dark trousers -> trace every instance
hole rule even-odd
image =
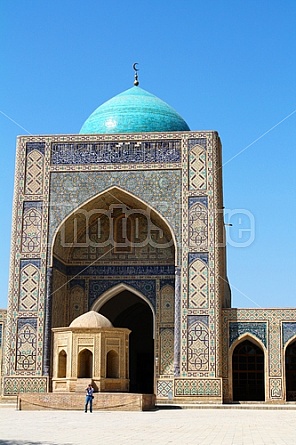
[[[91,395],[86,395],[85,410],[86,413],[87,411],[88,403],[89,405],[89,409],[91,413],[92,411],[92,406],[93,396]]]

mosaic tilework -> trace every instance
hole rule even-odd
[[[208,197],[206,196],[190,196],[188,199],[188,205],[190,209],[194,204],[199,203],[208,208]]]
[[[65,303],[67,300],[66,298],[67,294],[67,284],[68,280],[67,276],[55,269],[53,269],[53,276],[52,280],[53,284],[52,295],[52,327],[60,327],[69,324],[68,320],[67,311],[67,307]]]
[[[190,149],[189,156],[189,188],[191,190],[203,190],[207,189],[207,152],[201,146],[197,145]]]
[[[188,264],[191,265],[195,260],[199,259],[205,263],[208,267],[209,260],[208,262],[208,253],[204,252],[200,253],[196,252],[189,252],[188,255]]]
[[[16,367],[16,371],[32,371],[36,369],[36,360],[37,338],[37,318],[18,318],[17,335]]]
[[[40,277],[40,273],[37,267],[32,264],[28,264],[21,270],[20,279],[19,309],[19,311],[36,311],[38,307],[39,291]]]
[[[25,193],[29,195],[38,195],[43,193],[43,183],[44,161],[44,155],[38,150],[34,150],[27,153],[26,170]]]
[[[39,377],[36,376],[32,377],[5,377],[3,382],[4,390],[4,395],[7,396],[12,395],[16,395],[20,393],[34,392],[39,393],[43,393],[48,391],[48,382],[46,377]]]
[[[219,327],[219,303],[221,291],[218,287],[221,273],[217,243],[215,238],[222,228],[216,224],[213,210],[217,204],[221,205],[221,186],[217,178],[214,174],[216,168],[220,169],[220,161],[218,157],[219,144],[218,139],[214,133],[199,133],[199,141],[189,138],[187,145],[183,147],[182,169],[184,181],[182,185],[183,223],[183,244],[189,247],[183,250],[182,265],[182,331],[181,335],[182,349],[182,356],[181,373],[182,377],[215,377],[219,364],[219,336],[216,335],[216,331]],[[188,371],[187,314],[202,313],[209,317],[209,371]],[[187,263],[191,264],[200,258],[208,268],[208,279],[209,283],[207,299],[209,307],[199,308],[189,308],[189,275]],[[197,145],[207,149],[206,167],[207,189],[189,189],[190,184],[189,177],[189,168],[200,169],[199,161],[196,157],[196,166],[190,165],[190,149]],[[206,217],[198,221],[200,214],[194,210],[202,205],[202,209]],[[186,234],[186,225],[188,229]]]
[[[53,143],[51,151],[51,162],[53,165],[66,164],[99,164],[114,163],[118,164],[125,163],[129,164],[138,163],[174,163],[180,161],[180,141],[176,140],[158,140],[160,141],[116,142],[78,143]]]
[[[175,396],[180,396],[184,397],[193,396],[206,396],[221,397],[221,381],[218,379],[175,379]]]
[[[265,347],[267,346],[266,331],[266,323],[259,322],[253,323],[255,322],[231,322],[229,325],[229,346],[240,336],[246,333],[250,333],[254,335],[256,337],[261,340]]]
[[[164,397],[168,398],[168,397],[172,398],[173,394],[173,380],[158,380],[157,383],[157,396],[160,397]]]
[[[110,279],[112,278],[104,280],[90,280],[89,285],[89,306],[90,308],[97,298],[107,290],[119,284],[124,283],[140,291],[144,295],[146,296],[155,309],[156,303],[156,285],[155,280],[144,280],[146,279],[139,280],[135,279],[131,280],[127,279]]]
[[[283,322],[282,325],[282,338],[283,346],[293,337],[296,335],[296,321],[294,322]]]
[[[188,371],[209,371],[209,333],[208,326],[200,320],[200,316],[196,316],[191,318],[196,318],[196,321],[188,326],[188,337],[187,341],[188,355]]]
[[[41,214],[42,202],[24,202],[23,220],[22,231],[22,253],[39,253],[41,246],[41,235],[42,213]]]
[[[158,171],[113,171],[107,172],[103,171],[93,172],[63,172],[51,174],[51,193],[50,220],[49,224],[50,230],[49,242],[51,242],[53,234],[61,222],[76,208],[92,198],[114,186],[139,197],[153,209],[156,209],[168,222],[176,235],[177,241],[180,237],[181,224],[180,181],[181,172],[177,170],[160,170]]]
[[[78,285],[73,286],[70,291],[69,306],[69,323],[70,323],[76,318],[88,310],[87,309],[85,303],[85,293],[84,289],[80,286]]]
[[[208,138],[207,140],[208,134],[204,133],[203,133],[202,137],[197,137],[189,138],[188,141],[188,149],[189,151],[196,146],[200,146],[207,150],[208,146]]]
[[[159,337],[160,347],[159,349],[160,353],[160,375],[173,375],[174,369],[174,328],[161,328]]]
[[[190,265],[189,270],[189,283],[188,290],[189,288],[188,297],[188,308],[207,308],[208,306],[209,277],[208,266],[201,260],[197,259]]]
[[[270,398],[273,399],[278,399],[282,398],[282,379],[278,378],[273,378],[269,380],[270,394]]]
[[[174,287],[170,285],[166,285],[161,288],[160,295],[160,301],[161,299],[160,308],[160,318],[163,323],[173,323],[174,321]]]
[[[206,207],[200,203],[196,203],[190,208],[189,213],[189,231],[190,249],[197,249],[200,251],[207,250],[208,246],[208,213]]]
[[[34,142],[29,142],[25,143],[25,151],[27,155],[31,153],[33,151],[37,151],[44,156],[45,152],[46,145],[44,141],[36,141]]]

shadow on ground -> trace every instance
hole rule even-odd
[[[72,444],[68,442],[63,444],[61,442],[57,443],[58,442],[39,441],[35,441],[17,440],[0,440],[0,445],[72,445]]]
[[[157,406],[155,407],[155,411],[162,410],[177,410],[182,409],[182,407],[177,405],[163,405],[161,406]]]

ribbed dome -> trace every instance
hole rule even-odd
[[[179,114],[171,107],[159,98],[137,86],[135,86],[121,93],[104,103],[95,110],[84,123],[79,134],[103,134],[153,132],[188,131],[190,130],[187,124]]]
[[[81,328],[106,328],[113,327],[112,324],[107,318],[100,314],[94,311],[90,311],[88,312],[83,314],[75,319],[71,322],[70,327]]]

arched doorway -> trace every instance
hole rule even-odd
[[[123,327],[128,328],[132,331],[129,337],[129,349],[130,353],[129,362],[130,392],[150,394],[154,392],[154,356],[153,321],[153,314],[148,304],[141,298],[129,290],[123,290],[111,298],[99,308],[99,312],[110,320],[115,327]]]
[[[286,349],[285,358],[286,383],[286,400],[289,401],[295,401],[296,399],[296,341],[294,341],[288,345]]]
[[[249,340],[245,340],[237,345],[233,351],[232,362],[232,372],[233,394],[233,401],[265,401],[264,368],[264,352],[259,346]]]

